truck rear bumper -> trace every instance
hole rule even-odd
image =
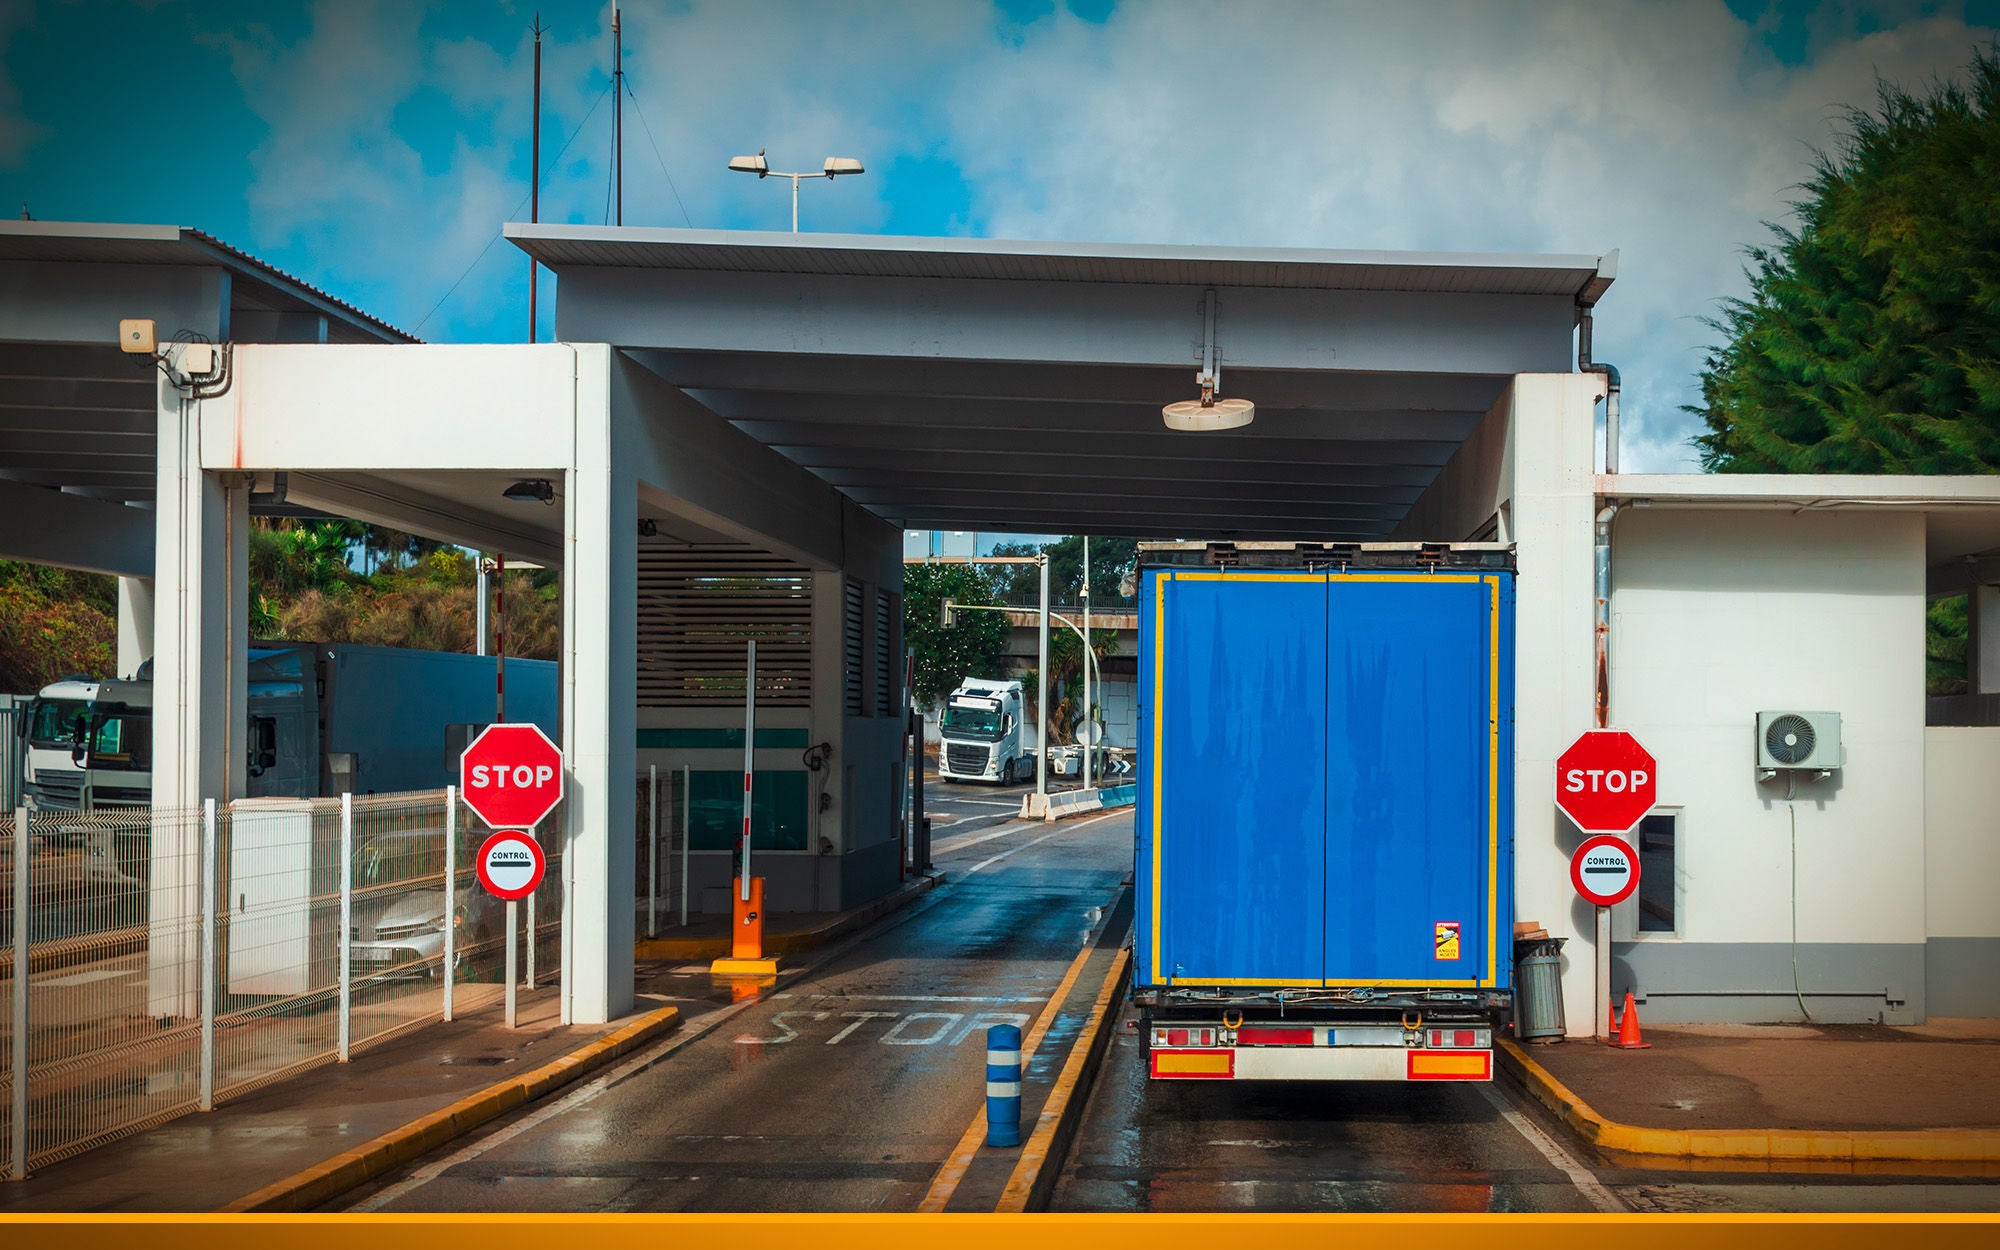
[[[1491,1081],[1493,1068],[1491,1049],[1437,1050],[1374,1046],[1242,1046],[1195,1049],[1151,1049],[1148,1075],[1154,1079],[1444,1081]]]

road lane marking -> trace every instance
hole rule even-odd
[[[856,1021],[836,1034],[824,1044],[835,1046],[872,1019],[893,1019],[900,1013],[892,1012],[864,1012],[843,1012],[842,1017]]]
[[[1014,833],[1030,831],[1032,824],[1024,828],[1005,827],[984,834],[957,836],[940,841],[933,846],[933,856],[949,854],[962,849]]]
[[[983,1098],[967,1130],[934,1178],[925,1197],[916,1209],[920,1212],[943,1212],[970,1166],[988,1127]],[[1029,1033],[1022,1041],[1021,1052],[1024,1073],[1095,947],[1087,942],[1073,960]]]
[[[1043,1167],[1051,1162],[1055,1135],[1090,1062],[1094,1039],[1101,1033],[1131,962],[1131,949],[1120,947],[1113,959],[1110,970],[1097,995],[1090,1014],[1072,1044],[1064,1067],[1043,1105],[1033,1131],[1021,1152],[995,1212],[1026,1212]]]
[[[1597,1211],[1607,1213],[1625,1213],[1630,1209],[1607,1188],[1582,1164],[1551,1137],[1518,1111],[1507,1104],[1488,1082],[1477,1085],[1479,1091],[1509,1125],[1524,1137],[1547,1161],[1564,1173]]]
[[[1125,813],[1112,812],[1078,822],[1066,829],[1061,828],[1017,846],[996,854],[966,870],[963,875],[968,876],[981,870],[996,862],[1060,835]]]

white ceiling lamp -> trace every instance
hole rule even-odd
[[[1209,289],[1205,297],[1202,367],[1196,379],[1200,389],[1200,398],[1169,403],[1161,411],[1167,429],[1191,432],[1210,432],[1234,429],[1249,425],[1254,418],[1255,404],[1244,398],[1220,398],[1220,367],[1216,336],[1217,300],[1215,290]]]

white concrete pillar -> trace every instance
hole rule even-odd
[[[1977,684],[1973,694],[2000,693],[2000,586],[1975,586],[1970,593],[1973,598],[1971,620],[1974,636],[1968,638],[1968,653],[1974,662],[1970,666]]]
[[[1509,513],[1518,559],[1516,589],[1515,918],[1541,921],[1552,935],[1568,937],[1563,983],[1568,1033],[1589,1036],[1593,1026],[1595,917],[1592,909],[1577,898],[1568,881],[1567,860],[1583,837],[1552,805],[1554,759],[1595,720],[1594,557],[1595,476],[1593,416],[1602,383],[1594,374],[1519,375],[1499,406],[1508,408],[1511,478]],[[1617,691],[1613,686],[1611,719],[1618,724]]]
[[[645,419],[633,405],[613,402],[610,348],[578,346],[574,459],[564,478],[566,556],[563,572],[563,744],[569,769],[566,800],[564,1018],[571,1023],[601,1023],[626,1015],[634,1004],[635,803],[637,646],[636,642],[637,482],[629,449],[620,449],[618,428]]]
[[[117,592],[117,649],[116,672],[121,677],[131,677],[145,660],[152,656],[154,645],[154,584],[152,579],[119,577]]]
[[[224,804],[243,793],[246,766],[242,749],[246,683],[248,492],[199,467],[199,408],[162,382],[158,415],[156,568],[152,586],[154,659],[153,778],[154,829],[151,842],[149,934],[150,1010],[154,1016],[192,1016],[197,1010],[198,968],[194,921],[199,909],[199,806],[208,797]]]

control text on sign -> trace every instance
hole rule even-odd
[[[1573,855],[1571,865],[1572,884],[1580,896],[1596,906],[1613,906],[1625,900],[1636,890],[1639,879],[1639,865],[1630,845],[1615,836],[1601,835],[1586,840]]]

